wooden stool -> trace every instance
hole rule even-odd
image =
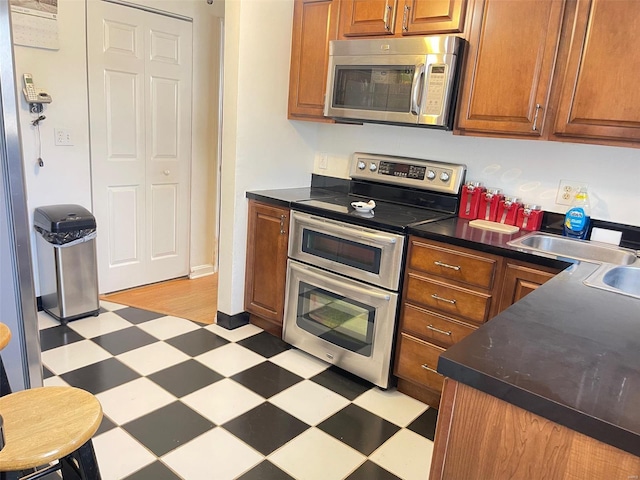
[[[0,396],[2,396],[11,393],[10,387],[4,365],[0,356]],[[10,341],[11,337],[11,333],[9,328],[4,324],[0,322],[0,350],[4,349]]]
[[[16,472],[35,471],[24,478],[34,480],[61,469],[63,479],[84,480],[101,480],[91,438],[100,425],[102,418],[102,408],[96,397],[89,392],[73,387],[41,387],[0,396],[0,421],[2,437],[0,443],[0,472]],[[6,346],[11,336],[10,331],[4,324],[0,323],[0,349]],[[15,478],[16,474],[3,474],[2,478]],[[58,460],[57,464],[38,469]]]

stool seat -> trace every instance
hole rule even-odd
[[[52,387],[30,389],[10,394],[0,398],[0,414],[4,420],[4,432],[6,443],[0,454],[0,471],[10,471],[25,470],[41,466],[62,458],[72,453],[89,441],[100,425],[102,418],[102,409],[98,400],[89,392],[73,387]]]
[[[11,332],[10,330],[4,323],[0,323],[0,350],[4,349],[9,342],[11,338]]]

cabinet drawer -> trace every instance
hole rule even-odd
[[[439,355],[446,350],[409,335],[401,333],[400,337],[398,357],[396,365],[396,375],[420,384],[440,393],[444,382],[444,377],[436,372]]]
[[[486,321],[489,317],[492,296],[490,295],[441,283],[409,272],[406,287],[406,299],[432,309],[479,323]]]
[[[403,309],[401,329],[411,332],[426,340],[432,341],[444,347],[448,347],[458,342],[463,338],[473,332],[476,328],[456,321],[413,305],[405,303]]]
[[[458,281],[473,286],[489,290],[492,289],[498,270],[500,257],[495,257],[488,254],[481,256],[468,249],[453,250],[434,244],[428,244],[413,238],[410,245],[408,268],[441,277]]]

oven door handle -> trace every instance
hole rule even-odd
[[[315,227],[325,231],[344,235],[359,239],[371,241],[381,244],[393,244],[397,243],[397,238],[393,236],[375,233],[352,228],[345,226],[341,223],[336,222],[326,219],[318,220],[310,216],[302,218],[294,215],[295,221],[303,227],[306,226]]]
[[[391,295],[386,293],[379,293],[372,289],[360,287],[352,284],[348,284],[347,287],[350,291],[354,291],[359,293],[362,295],[387,301],[391,301]],[[315,279],[319,280],[319,283],[323,283],[327,281],[327,278],[323,275],[318,273],[311,267],[295,262],[290,261],[289,265],[289,269],[294,270],[304,270],[306,276],[315,278]]]

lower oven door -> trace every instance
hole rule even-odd
[[[283,335],[284,340],[300,349],[384,388],[389,386],[393,341],[399,295],[294,261],[288,260],[287,289]]]
[[[397,234],[381,231],[294,211],[291,215],[289,250],[289,257],[309,264],[314,265],[369,283],[392,290],[398,290],[404,247],[404,236]]]

